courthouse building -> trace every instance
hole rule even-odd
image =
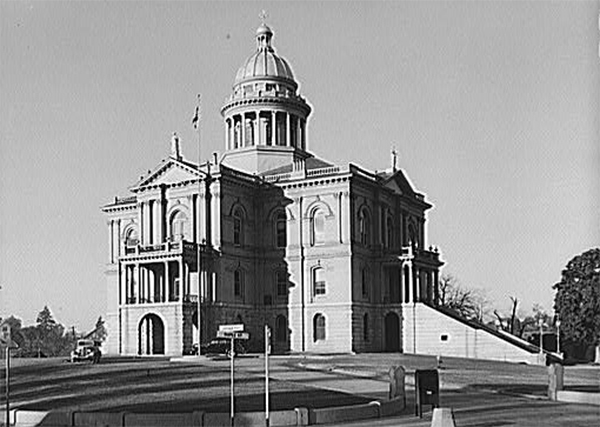
[[[471,325],[448,317],[436,308],[438,275],[442,263],[438,251],[427,244],[426,211],[433,206],[416,190],[393,159],[390,169],[382,172],[368,171],[355,164],[337,165],[308,151],[310,105],[300,94],[298,84],[287,61],[276,53],[272,44],[273,32],[263,23],[256,32],[256,50],[238,69],[231,94],[221,110],[224,129],[224,152],[202,165],[182,157],[178,136],[165,144],[165,159],[130,188],[128,193],[103,207],[108,223],[110,254],[106,272],[108,304],[107,315],[108,337],[106,352],[118,354],[156,354],[179,355],[189,353],[194,343],[210,341],[221,324],[242,323],[250,334],[249,348],[258,350],[262,347],[264,324],[271,326],[273,350],[277,352],[356,352],[377,351],[440,352],[439,348],[449,343],[464,351],[463,341],[471,333]],[[418,345],[428,332],[437,344],[433,350]],[[451,322],[458,322],[457,331],[445,331]]]

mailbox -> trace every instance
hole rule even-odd
[[[422,411],[423,405],[432,405],[432,409],[439,406],[439,379],[437,370],[415,370],[415,414],[422,418]]]

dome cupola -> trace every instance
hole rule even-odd
[[[292,162],[298,158],[305,158],[310,156],[306,151],[306,123],[312,107],[298,94],[298,84],[295,80],[291,67],[283,57],[277,55],[272,45],[273,31],[263,22],[255,32],[256,50],[237,71],[231,93],[221,111],[226,127],[226,148],[224,160],[231,165],[252,173],[257,173]]]
[[[271,44],[273,33],[267,25],[263,24],[256,30],[256,40],[257,48],[254,54],[249,57],[239,69],[236,75],[235,81],[235,85],[251,80],[263,78],[271,78],[288,80],[292,86],[297,87],[293,75],[291,68],[285,59],[277,55]]]

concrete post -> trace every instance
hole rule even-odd
[[[389,399],[402,398],[403,402],[403,410],[406,406],[405,383],[405,369],[401,366],[392,366],[389,371],[389,392],[388,397]]]
[[[560,364],[552,363],[548,368],[548,396],[550,400],[557,400],[557,392],[564,389],[564,367]]]

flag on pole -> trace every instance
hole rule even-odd
[[[192,119],[192,124],[194,128],[194,129],[198,129],[200,119],[201,111],[200,107],[201,105],[201,97],[202,96],[198,95],[198,101],[193,118]]]

